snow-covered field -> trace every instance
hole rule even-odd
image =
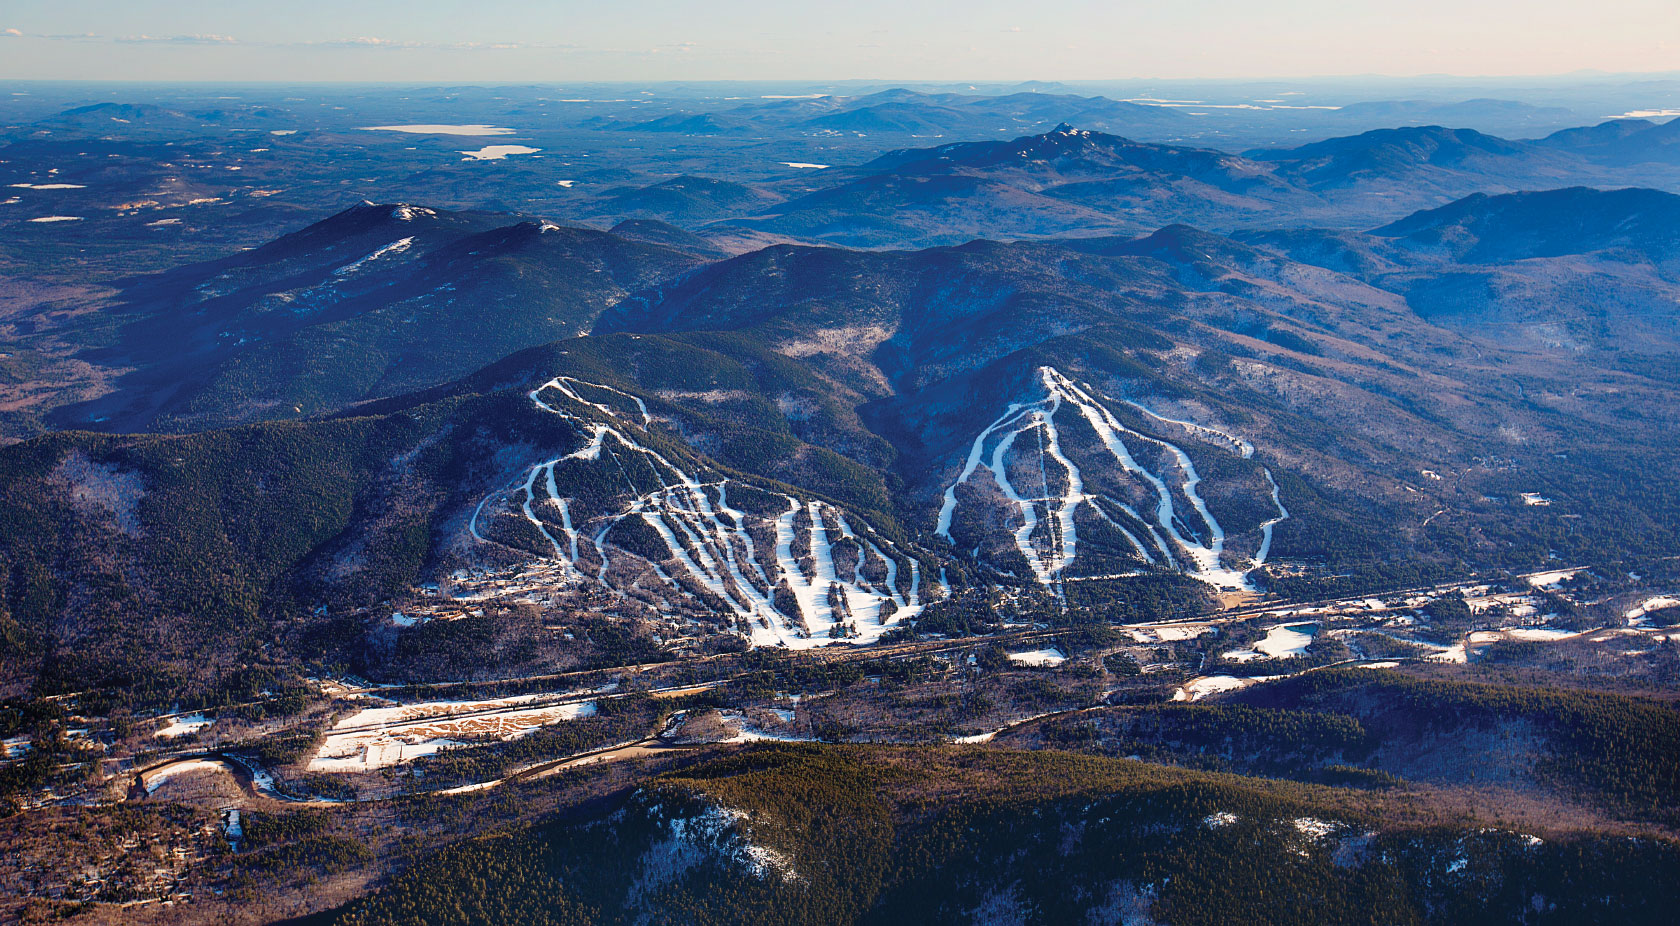
[[[975,438],[958,477],[945,491],[935,533],[953,543],[952,527],[960,505],[958,490],[983,472],[1015,509],[1013,542],[1040,583],[1061,598],[1080,544],[1075,515],[1086,508],[1127,540],[1141,562],[1175,568],[1222,588],[1248,590],[1247,571],[1265,563],[1274,525],[1288,516],[1268,469],[1266,473],[1277,515],[1260,525],[1261,541],[1248,569],[1233,569],[1221,562],[1227,535],[1198,492],[1200,476],[1189,456],[1177,445],[1127,427],[1092,392],[1047,365],[1036,370],[1043,398],[1013,403]],[[1152,510],[1143,513],[1119,498],[1086,489],[1095,473],[1083,471],[1066,452],[1056,417],[1066,408],[1094,432],[1105,454],[1104,476],[1124,476],[1153,501]],[[1244,458],[1252,457],[1254,447],[1245,439],[1208,426],[1160,415],[1135,402],[1126,404],[1149,420],[1186,430],[1192,436]],[[1141,462],[1132,448],[1149,448],[1169,462],[1158,472]],[[1037,470],[1036,485],[1017,486],[1016,479]]]
[[[53,223],[81,221],[84,217],[76,216],[50,215],[29,219],[28,221],[34,223]]]
[[[143,776],[143,785],[148,794],[154,792],[165,782],[173,778],[192,773],[211,773],[222,774],[228,771],[224,762],[208,759],[192,759],[166,765],[156,771]]]
[[[1194,677],[1174,692],[1173,701],[1194,701],[1212,694],[1236,690],[1263,681],[1270,681],[1273,677],[1242,678],[1226,675]]]
[[[201,713],[191,713],[171,718],[169,723],[157,731],[154,736],[158,738],[172,738],[196,733],[211,726],[215,722]]]
[[[1539,588],[1549,588],[1557,585],[1568,579],[1573,578],[1581,569],[1566,569],[1530,575],[1527,580],[1532,587]]]
[[[1200,623],[1191,624],[1170,624],[1138,625],[1128,626],[1127,631],[1134,641],[1141,643],[1170,642],[1193,639],[1206,633],[1212,628],[1212,624]]]
[[[86,185],[81,184],[63,183],[44,183],[40,184],[30,183],[15,183],[8,185],[12,188],[36,190],[54,190],[85,189]]]
[[[1521,641],[1552,642],[1577,636],[1578,632],[1569,630],[1546,627],[1517,627],[1504,629],[1502,633],[1506,638]]]
[[[462,160],[475,161],[503,160],[512,155],[531,154],[539,152],[543,149],[521,145],[490,145],[473,151],[460,151],[465,156]]]
[[[526,695],[506,698],[471,701],[438,701],[362,709],[334,725],[306,767],[312,772],[362,772],[396,765],[480,738],[515,739],[529,734],[543,726],[594,714],[595,702],[574,700],[561,703],[538,703],[547,696]]]
[[[1298,623],[1277,625],[1269,628],[1266,637],[1249,650],[1227,652],[1224,657],[1234,661],[1243,662],[1263,657],[1278,658],[1303,655],[1317,632],[1317,625],[1310,623]]]
[[[1628,620],[1630,624],[1637,626],[1645,624],[1645,617],[1649,612],[1665,608],[1680,606],[1680,598],[1669,596],[1653,596],[1645,599],[1635,606],[1624,613],[1624,618]]]
[[[1008,660],[1022,665],[1040,667],[1051,667],[1059,665],[1066,661],[1066,656],[1058,649],[1054,647],[1045,647],[1031,651],[1008,654]]]

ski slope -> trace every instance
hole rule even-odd
[[[865,644],[921,610],[925,603],[920,564],[863,523],[825,502],[755,488],[649,447],[652,418],[642,398],[615,388],[562,376],[550,380],[528,394],[535,407],[575,425],[585,439],[582,448],[533,465],[511,495],[511,508],[542,538],[542,555],[559,565],[563,582],[598,584],[614,591],[649,590],[665,599],[727,613],[753,644],[805,648],[842,640]],[[611,507],[590,511],[561,487],[580,471],[618,487]],[[613,542],[614,529],[636,518],[657,537],[661,551],[632,553]],[[731,503],[731,489],[770,497],[778,512],[753,514]],[[487,499],[476,508],[467,528],[472,537],[485,543]]]
[[[1180,446],[1125,426],[1093,393],[1049,365],[1035,371],[1044,397],[1012,404],[975,437],[956,480],[945,490],[935,533],[953,543],[951,529],[959,507],[958,489],[976,479],[989,480],[1012,507],[1012,543],[1025,559],[1039,583],[1063,599],[1067,582],[1087,578],[1069,573],[1081,546],[1076,517],[1083,507],[1118,531],[1146,564],[1180,570],[1222,588],[1250,590],[1247,572],[1263,564],[1270,551],[1273,527],[1288,516],[1269,470],[1264,470],[1278,514],[1260,525],[1261,542],[1247,569],[1234,569],[1222,562],[1227,535],[1197,490],[1202,479],[1191,459]],[[1101,445],[1101,466],[1111,474],[1117,472],[1141,487],[1154,506],[1141,511],[1123,499],[1087,490],[1092,472],[1077,465],[1065,449],[1062,429],[1073,417],[1085,422]],[[1242,437],[1205,425],[1160,415],[1134,401],[1124,403],[1150,421],[1180,427],[1197,439],[1249,460],[1254,446]],[[1154,468],[1140,461],[1138,453],[1147,448],[1168,464]],[[1020,484],[1023,472],[1029,474],[1029,484]]]

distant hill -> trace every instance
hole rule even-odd
[[[1455,260],[1482,263],[1584,254],[1611,249],[1631,250],[1661,263],[1680,255],[1680,196],[1650,189],[1599,190],[1575,188],[1489,196],[1481,193],[1433,210],[1424,211],[1373,231],[1373,235],[1397,239],[1401,245],[1420,251],[1444,253]]]
[[[1598,162],[1609,165],[1626,166],[1654,164],[1673,165],[1680,164],[1680,118],[1659,123],[1638,119],[1616,120],[1590,127],[1560,131],[1537,141],[1537,145],[1571,151]]]
[[[1645,189],[1602,190],[1571,188],[1530,193],[1476,194],[1437,209],[1426,210],[1368,233],[1303,230],[1243,234],[1244,240],[1405,295],[1413,308],[1433,321],[1503,345],[1581,351],[1646,372],[1680,343],[1680,330],[1671,308],[1680,297],[1680,195]]]
[[[642,188],[625,188],[612,191],[602,201],[592,205],[592,211],[603,215],[651,218],[691,226],[695,226],[729,216],[757,213],[772,208],[782,199],[772,191],[740,183],[712,178],[683,175]]]
[[[1005,236],[1141,231],[1145,222],[1183,221],[1217,225],[1242,221],[1289,203],[1311,207],[1314,195],[1279,182],[1263,165],[1217,151],[1144,143],[1063,125],[1047,133],[994,142],[966,142],[894,152],[838,174],[838,183],[780,205],[773,216],[741,223],[756,228],[799,237],[816,237],[863,245],[891,245],[908,241],[950,243],[1001,231]]]
[[[1552,152],[1467,129],[1451,129],[1436,125],[1371,131],[1355,136],[1331,139],[1291,149],[1249,151],[1247,156],[1277,164],[1278,175],[1315,190],[1347,190],[1355,188],[1425,187],[1446,195],[1460,195],[1492,184],[1505,189],[1515,184],[1554,186],[1578,166]]]
[[[130,370],[116,394],[57,410],[63,424],[82,427],[192,429],[245,421],[306,416],[448,380],[522,347],[586,331],[600,312],[626,294],[699,264],[691,252],[529,218],[488,213],[453,213],[406,205],[364,203],[249,252],[131,282],[117,311],[97,320],[110,328],[111,345],[87,351],[87,360]]]

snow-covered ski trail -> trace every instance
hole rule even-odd
[[[1189,455],[1177,445],[1126,426],[1091,392],[1050,366],[1035,371],[1045,396],[1037,401],[1012,403],[974,439],[957,479],[945,490],[935,532],[949,542],[958,503],[957,490],[983,470],[1015,510],[1014,545],[1030,566],[1037,580],[1059,598],[1063,598],[1069,569],[1078,552],[1077,512],[1083,504],[1123,536],[1146,563],[1175,567],[1219,587],[1248,590],[1247,572],[1263,563],[1270,550],[1273,526],[1288,516],[1269,470],[1265,471],[1279,515],[1261,524],[1262,541],[1249,569],[1233,569],[1223,563],[1226,533],[1197,491],[1202,479]],[[1064,450],[1056,416],[1066,407],[1085,421],[1118,468],[1140,481],[1157,501],[1150,519],[1117,498],[1088,494],[1086,475]],[[1125,403],[1149,419],[1183,428],[1195,437],[1248,459],[1255,448],[1246,439],[1214,427],[1160,415],[1137,403]],[[1010,457],[1024,452],[1018,440],[1031,431],[1038,442],[1038,493],[1027,496],[1017,485],[1020,469],[1011,474]],[[1138,460],[1128,443],[1157,447],[1171,463],[1158,473]],[[1104,506],[1111,506],[1149,532],[1149,545]],[[1058,493],[1051,490],[1051,471],[1065,488]]]
[[[730,478],[692,473],[645,442],[653,419],[642,397],[615,388],[562,376],[549,380],[527,394],[535,406],[575,425],[586,438],[579,450],[532,465],[514,492],[519,514],[545,541],[544,557],[558,563],[566,582],[593,582],[613,590],[615,581],[634,587],[641,580],[616,578],[611,563],[633,555],[611,542],[614,529],[633,517],[641,520],[664,546],[665,556],[647,562],[666,596],[699,598],[730,613],[754,644],[806,648],[842,638],[866,644],[924,607],[917,560],[898,551],[866,525],[857,530],[835,506],[776,492],[768,494],[788,507],[774,518],[758,517],[729,504]],[[586,513],[563,492],[561,475],[573,466],[604,466],[609,481],[621,481],[621,500],[613,511]],[[484,501],[469,520],[469,535],[483,542]],[[836,570],[836,549],[844,543],[854,560],[844,572]],[[774,549],[763,549],[753,536],[754,527],[775,538]],[[796,544],[809,549],[809,577],[793,553]],[[638,485],[630,473],[651,473],[658,485]],[[897,587],[906,562],[911,574],[907,593]],[[809,524],[795,524],[801,513]]]

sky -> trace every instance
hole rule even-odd
[[[838,2],[739,0],[274,0],[0,0],[0,79],[277,81],[900,80],[1098,80],[1136,78],[1260,78],[1375,74],[1544,75],[1592,69],[1623,73],[1680,71],[1680,3],[1675,0],[1194,0],[960,0],[842,0]]]

